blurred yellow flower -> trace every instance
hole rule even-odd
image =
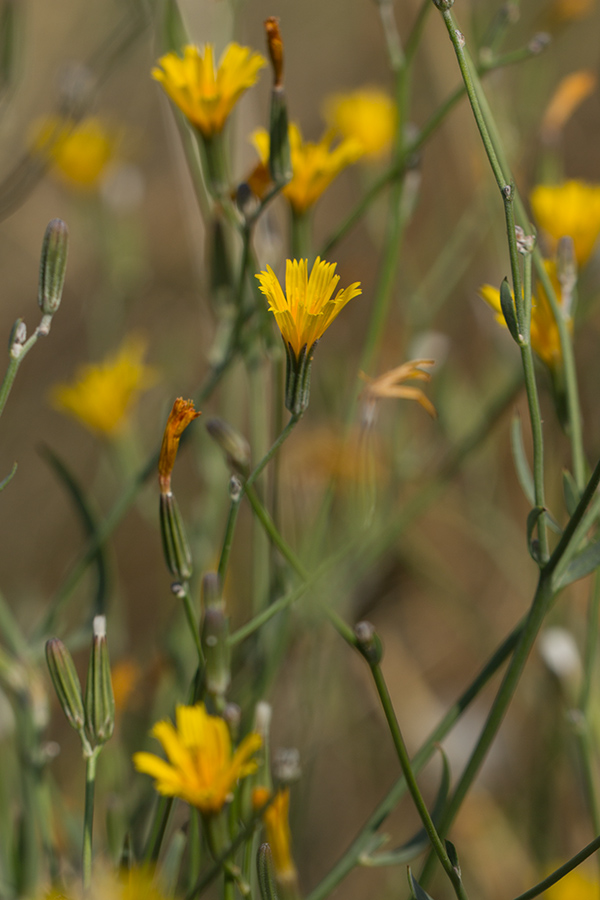
[[[121,714],[128,707],[130,699],[136,688],[139,684],[142,676],[142,668],[134,661],[129,659],[125,659],[112,666],[111,671],[111,677],[116,713]]]
[[[134,405],[140,393],[153,385],[157,379],[156,370],[143,364],[147,343],[138,337],[128,337],[117,352],[100,363],[83,365],[78,369],[74,383],[56,385],[51,392],[51,399],[55,408],[72,416],[89,429],[104,436],[112,437],[126,425]]]
[[[289,128],[290,151],[293,176],[282,191],[296,212],[301,214],[307,211],[319,198],[329,185],[344,168],[358,160],[364,152],[360,143],[356,139],[345,138],[333,148],[334,131],[327,131],[318,143],[304,141],[299,128],[295,123],[290,123]],[[259,154],[263,168],[268,168],[269,150],[269,133],[260,128],[252,136],[252,140]]]
[[[278,883],[285,885],[295,885],[297,880],[297,872],[291,851],[291,834],[289,826],[289,808],[290,792],[288,788],[278,790],[273,801],[264,812],[263,817],[266,833],[266,837],[271,849],[273,866]],[[270,792],[266,787],[258,787],[253,790],[252,801],[254,808],[258,810],[269,800]]]
[[[532,295],[531,334],[531,345],[533,350],[542,361],[551,369],[562,364],[562,352],[558,327],[546,294],[541,283],[537,283],[537,298]],[[506,328],[506,323],[501,309],[500,296],[499,290],[486,283],[479,290],[479,294],[496,312],[496,320]],[[561,300],[561,291],[556,271],[556,263],[549,261],[545,261],[545,266],[552,281],[557,297]],[[568,318],[568,326],[572,329],[572,320]]]
[[[35,126],[32,141],[34,152],[51,160],[58,175],[69,185],[85,190],[93,189],[101,178],[109,162],[114,158],[117,141],[115,135],[98,118],[88,117],[77,123],[70,119],[55,116],[46,118]]]
[[[322,261],[317,256],[309,277],[307,260],[286,260],[286,294],[282,289],[276,275],[270,267],[255,276],[260,282],[260,289],[269,301],[269,310],[273,312],[285,342],[298,358],[305,346],[310,357],[312,348],[349,300],[360,294],[360,283],[353,283],[348,288],[340,289],[334,297],[334,291],[340,279],[335,273],[336,264]]]
[[[557,185],[539,185],[531,191],[530,200],[535,218],[540,226],[552,240],[554,246],[562,236],[570,236],[573,241],[576,260],[580,266],[584,265],[592,253],[600,232],[600,185],[594,185],[575,180],[571,180]]]
[[[382,156],[390,149],[396,132],[398,118],[396,105],[390,96],[381,89],[373,87],[361,89],[347,94],[335,94],[325,99],[324,110],[325,118],[329,125],[345,138],[356,140],[362,146],[365,156],[375,158]]]
[[[248,734],[233,753],[228,726],[222,718],[208,714],[203,704],[192,706],[178,706],[176,710],[176,728],[170,721],[162,721],[155,724],[151,732],[161,743],[168,757],[168,762],[150,753],[140,752],[134,754],[133,761],[138,771],[148,774],[156,779],[156,790],[163,795],[179,797],[206,815],[218,813],[229,799],[237,780],[255,772],[258,764],[251,758],[262,745],[261,737],[256,733]]]
[[[257,81],[258,73],[267,61],[259,54],[234,42],[226,47],[215,70],[213,45],[207,43],[202,50],[192,45],[184,46],[183,58],[171,52],[158,59],[158,66],[152,70],[152,77],[159,81],[166,93],[192,124],[208,139],[221,131],[238,98]]]
[[[599,889],[598,880],[591,878],[585,874],[577,867],[541,895],[548,900],[597,900]]]
[[[554,24],[565,24],[571,21],[576,21],[584,18],[592,12],[596,4],[596,0],[554,0],[550,9],[550,21]]]
[[[547,107],[542,120],[541,129],[542,135],[547,142],[557,138],[566,123],[581,104],[595,89],[597,84],[597,79],[593,70],[586,69],[573,72],[561,79]]]
[[[80,885],[69,885],[69,893],[65,894],[55,889],[43,895],[45,900],[84,900],[106,900],[110,898],[114,900],[167,900],[167,896],[173,900],[172,895],[164,892],[157,883],[152,869],[141,867],[124,868],[117,873],[106,868],[102,868],[98,866],[94,876],[93,883],[89,890],[83,891]]]
[[[361,377],[368,382],[361,394],[364,403],[372,405],[377,399],[391,398],[411,399],[417,401],[433,418],[437,418],[437,413],[432,403],[420,389],[415,387],[406,387],[403,383],[410,380],[431,381],[431,374],[424,370],[422,366],[431,366],[435,364],[435,360],[420,359],[407,362],[393,369],[374,379],[370,378],[361,372]]]

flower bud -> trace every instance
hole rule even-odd
[[[292,415],[301,416],[308,407],[310,396],[310,383],[311,369],[316,340],[309,349],[306,344],[297,356],[290,344],[283,339],[286,350],[286,372],[285,395],[285,406]]]
[[[47,663],[50,675],[61,707],[70,725],[77,731],[82,731],[85,721],[85,716],[81,686],[71,654],[63,642],[57,638],[53,638],[47,641],[45,649]]]
[[[370,665],[378,665],[381,661],[383,655],[381,642],[372,623],[366,621],[362,621],[357,623],[354,630],[357,641],[357,647]]]
[[[247,440],[232,426],[227,422],[219,418],[213,418],[208,421],[206,426],[210,435],[224,453],[228,464],[233,470],[243,475],[247,475],[250,463],[250,447]]]
[[[269,844],[266,842],[260,845],[257,855],[257,866],[258,882],[261,900],[278,900],[273,863],[272,854]]]
[[[112,685],[109,656],[106,635],[106,616],[96,616],[93,621],[93,641],[90,655],[85,697],[85,710],[86,732],[93,747],[104,743],[109,740],[113,733],[115,720],[115,704]]]
[[[65,277],[68,251],[68,229],[65,223],[60,219],[56,218],[49,223],[45,232],[42,247],[40,266],[38,294],[38,302],[44,316],[53,316],[59,307],[61,300]]]
[[[183,523],[175,497],[172,493],[160,493],[160,523],[164,557],[170,571],[174,576],[182,581],[187,581],[192,575],[192,558]]]

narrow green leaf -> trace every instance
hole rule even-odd
[[[97,523],[84,492],[75,477],[60,458],[46,445],[42,444],[39,449],[40,454],[50,465],[67,491],[77,511],[87,537],[92,538],[97,532],[98,528]],[[106,611],[106,602],[108,591],[108,568],[105,549],[100,545],[94,557],[97,579],[95,596],[92,605],[92,615],[104,615]]]
[[[507,326],[515,342],[519,343],[519,335],[513,296],[510,287],[506,278],[502,282],[500,289],[500,302],[503,315]]]
[[[600,540],[596,540],[588,545],[584,550],[574,557],[566,567],[563,572],[553,579],[553,589],[557,591],[574,582],[588,575],[596,569],[600,564]]]
[[[525,495],[531,506],[535,506],[535,497],[534,482],[525,451],[521,423],[521,419],[519,413],[515,412],[511,424],[511,445],[514,463],[518,480]]]
[[[456,849],[453,843],[446,839],[445,844],[446,851],[453,867],[457,873],[460,879],[461,875],[461,869]]]
[[[434,900],[418,883],[412,873],[410,866],[408,869],[408,875],[409,885],[411,889],[412,897],[416,900]]]
[[[569,516],[572,516],[576,508],[581,496],[574,479],[571,473],[566,468],[563,472],[563,491],[566,508]]]
[[[541,560],[539,553],[539,543],[537,539],[533,537],[534,531],[540,517],[546,510],[542,507],[534,507],[530,512],[527,518],[527,540],[529,552],[534,561],[539,564]]]

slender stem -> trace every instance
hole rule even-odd
[[[83,890],[88,892],[91,886],[92,864],[92,840],[94,809],[94,801],[95,783],[97,759],[101,748],[97,746],[86,759],[86,778],[82,857]]]
[[[312,250],[312,210],[309,209],[301,213],[295,211],[292,206],[291,213],[291,243],[292,257],[295,259],[308,259],[309,266],[314,258],[314,254]]]
[[[394,743],[402,771],[409,791],[434,851],[450,880],[458,900],[466,900],[466,894],[459,875],[449,858],[444,845],[436,829],[419,789],[402,734],[395,713],[388,689],[379,664],[370,664],[371,670],[375,684]]]
[[[242,497],[241,489],[231,500],[229,512],[218,567],[218,573],[222,582],[224,581],[227,569],[230,554],[233,542],[233,539]]]
[[[553,872],[542,881],[531,888],[515,897],[514,900],[531,900],[541,894],[564,877],[600,848],[600,835],[592,841],[577,854],[564,864]]]
[[[418,774],[430,760],[438,743],[443,740],[460,717],[514,650],[523,628],[523,621],[516,627],[489,659],[466,690],[449,709],[442,720],[417,751],[412,762],[413,773]],[[378,805],[356,837],[338,861],[311,893],[306,900],[324,900],[343,879],[357,864],[361,855],[369,846],[373,835],[395,808],[406,791],[406,782],[403,775],[396,782]]]
[[[189,628],[193,638],[197,653],[199,666],[204,667],[205,659],[200,637],[199,619],[191,597],[189,586],[189,582],[187,581],[178,584],[176,592],[176,596],[183,601],[184,609]]]
[[[21,362],[37,341],[40,336],[46,336],[37,329],[26,342],[22,346],[19,354],[16,358],[11,356],[9,362],[2,384],[0,386],[0,417],[2,414]]]
[[[302,416],[295,414],[290,417],[287,425],[276,440],[251,473],[245,483],[245,490],[252,486],[270,460],[289,436],[292,431]]]

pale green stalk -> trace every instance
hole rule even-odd
[[[560,867],[553,872],[543,880],[531,888],[515,897],[514,900],[531,900],[540,895],[550,887],[558,882],[589,857],[600,849],[600,835],[587,845],[581,851]]]
[[[86,777],[82,856],[82,875],[84,892],[88,892],[91,886],[92,870],[92,841],[94,810],[95,780],[97,760],[101,747],[99,746],[92,750],[86,759]]]

